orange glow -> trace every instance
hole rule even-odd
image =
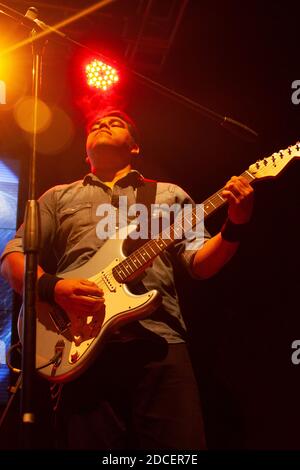
[[[14,108],[14,116],[17,123],[21,129],[30,134],[34,132],[33,111],[34,105],[34,101],[33,97],[24,97],[17,102]],[[36,129],[39,134],[49,127],[52,119],[52,114],[50,108],[41,100],[39,100],[37,109],[38,113],[38,119],[36,125]]]

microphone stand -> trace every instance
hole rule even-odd
[[[40,220],[39,205],[36,199],[36,173],[37,139],[38,109],[39,96],[42,80],[42,57],[46,40],[43,38],[35,41],[34,38],[37,33],[33,28],[31,35],[33,39],[32,44],[33,65],[32,70],[33,78],[32,89],[34,107],[33,112],[32,153],[29,163],[29,181],[28,200],[26,206],[24,225],[23,247],[25,256],[25,267],[23,297],[23,334],[22,343],[23,347],[22,362],[22,376],[21,411],[22,427],[21,432],[23,449],[32,449],[35,419],[34,406],[34,394],[36,346],[36,313],[35,309],[37,272],[39,252],[40,232]]]
[[[47,39],[47,35],[52,33],[60,37],[66,37],[63,33],[45,24],[37,19],[37,11],[34,7],[30,8],[25,16],[4,4],[0,3],[10,13],[0,10],[0,12],[14,21],[31,30],[29,41],[32,47],[32,74],[33,78],[32,85],[33,108],[32,152],[29,161],[29,176],[28,199],[26,206],[24,221],[23,247],[25,259],[23,294],[22,341],[22,372],[18,385],[22,380],[21,397],[21,440],[22,448],[29,450],[34,448],[35,414],[35,408],[34,404],[35,398],[36,360],[36,293],[37,273],[40,243],[40,217],[39,204],[36,198],[36,171],[37,149],[38,109],[39,98],[42,82],[42,59]],[[86,10],[86,14],[91,11],[96,9],[105,4],[110,3],[115,0],[103,0]],[[38,31],[42,29],[42,34]]]

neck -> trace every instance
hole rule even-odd
[[[107,171],[109,172],[100,171],[100,172],[95,169],[92,170],[94,174],[98,177],[108,186],[113,187],[114,184],[120,179],[126,176],[131,170],[132,169],[130,163],[123,168],[115,171]]]

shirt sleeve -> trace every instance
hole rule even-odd
[[[40,221],[40,239],[39,262],[43,267],[44,258],[49,257],[49,251],[53,245],[56,229],[56,219],[55,215],[56,211],[55,193],[55,189],[53,188],[43,194],[39,199]],[[8,254],[15,252],[24,252],[23,245],[24,221],[17,231],[14,238],[8,242],[0,258],[0,264],[3,260]]]
[[[197,277],[193,274],[192,265],[193,259],[196,253],[211,237],[204,224],[204,219],[203,204],[196,204],[190,196],[179,186],[175,186],[175,201],[181,208],[184,218],[187,222],[184,232],[184,239],[180,240],[173,245],[172,252],[176,255],[180,262],[193,278]],[[198,220],[196,227],[190,229],[191,212],[196,210],[197,222]]]

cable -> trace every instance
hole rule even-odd
[[[10,361],[11,359],[11,353],[14,349],[22,347],[21,346],[21,342],[19,341],[20,342],[16,343],[9,348],[6,354],[6,363],[9,369],[14,373],[21,373],[21,369],[16,368],[12,366]],[[19,348],[18,352],[21,354],[21,350]]]

